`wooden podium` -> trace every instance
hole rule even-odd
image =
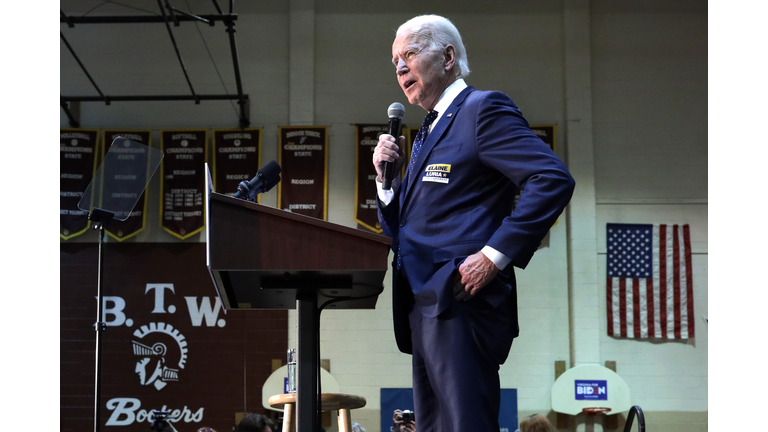
[[[297,432],[312,432],[316,417],[319,332],[319,308],[323,305],[335,309],[373,309],[383,288],[383,282],[388,266],[390,238],[216,193],[213,189],[210,173],[206,163],[206,261],[216,289],[226,309],[297,309],[298,331],[297,394],[296,418]]]

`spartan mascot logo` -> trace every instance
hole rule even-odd
[[[141,385],[146,386],[153,385],[158,390],[164,388],[168,382],[179,380],[179,370],[184,368],[187,357],[187,343],[183,335],[169,324],[152,322],[138,329],[132,334],[142,341],[133,340],[133,352],[137,359],[135,373],[139,376]],[[176,364],[177,368],[168,367],[168,365]]]

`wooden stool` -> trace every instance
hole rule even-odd
[[[350,410],[360,408],[366,406],[366,400],[364,397],[352,395],[331,393],[321,393],[321,407],[322,411],[338,411],[338,418],[339,432],[352,432]],[[270,406],[277,409],[284,409],[283,426],[282,432],[295,432],[295,419],[296,393],[286,394],[271,396],[268,401]]]

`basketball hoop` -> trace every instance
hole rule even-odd
[[[603,415],[611,411],[611,408],[605,407],[588,407],[582,409],[582,413],[584,413],[588,415]]]

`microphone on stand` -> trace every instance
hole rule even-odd
[[[268,191],[280,181],[281,168],[277,162],[273,160],[265,165],[258,171],[253,179],[247,182],[243,181],[238,186],[238,190],[234,195],[235,198],[245,199],[254,202],[257,195]]]
[[[400,102],[395,102],[390,105],[388,109],[389,123],[389,134],[395,137],[396,142],[399,143],[399,139],[401,131],[401,122],[405,112],[404,106]],[[382,186],[384,190],[390,190],[392,181],[394,176],[394,162],[385,162],[384,167],[384,172],[382,182]]]

